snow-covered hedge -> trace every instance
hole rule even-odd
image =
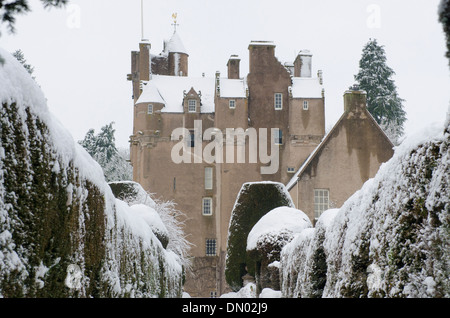
[[[247,237],[249,233],[260,218],[273,209],[281,206],[294,207],[292,200],[284,185],[279,182],[251,182],[243,184],[236,200],[231,216],[228,233],[227,246],[226,266],[225,271],[226,280],[229,285],[234,291],[238,291],[243,286],[242,277],[248,272],[255,277],[255,265],[254,260],[247,258]]]
[[[172,252],[165,250],[152,231],[153,222],[148,223],[149,219],[133,212],[125,202],[116,200],[104,178],[102,169],[70,135],[48,111],[45,98],[39,88],[20,64],[7,52],[0,50],[0,55],[6,60],[0,67],[0,279],[0,297],[157,297],[170,297],[181,296],[182,269],[179,258]]]
[[[313,227],[307,215],[303,212],[297,209],[288,207],[279,207],[270,211],[266,214],[254,225],[247,238],[247,247],[248,259],[252,259],[252,263],[256,264],[255,272],[256,278],[257,292],[261,291],[265,288],[280,290],[279,273],[279,265],[281,249],[292,240],[294,236],[300,233],[304,230]]]
[[[450,279],[450,230],[449,226],[450,192],[449,188],[450,168],[449,140],[450,136],[449,119],[444,128],[440,127],[431,128],[407,139],[397,148],[392,159],[381,166],[375,178],[368,180],[361,189],[348,199],[338,211],[334,210],[323,214],[314,230],[305,230],[282,250],[280,269],[283,297],[450,297]]]
[[[339,209],[332,209],[323,212],[316,224],[315,228],[308,228],[304,230],[282,249],[280,260],[280,271],[281,289],[284,293],[283,297],[306,298],[314,298],[321,297],[326,280],[326,270],[327,272],[326,257],[324,251],[323,244],[326,232],[336,214]]]

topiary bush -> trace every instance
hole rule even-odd
[[[275,182],[253,182],[243,184],[236,201],[231,216],[227,244],[227,252],[225,274],[226,280],[229,285],[234,291],[238,291],[242,286],[242,278],[247,272],[254,276],[256,263],[247,257],[247,237],[250,231],[260,218],[273,209],[280,206],[295,207],[289,194],[286,190],[283,184]]]

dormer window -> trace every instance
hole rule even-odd
[[[189,101],[188,99],[188,112],[196,112],[197,101],[195,100],[190,99]]]

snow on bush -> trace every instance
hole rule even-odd
[[[280,183],[266,181],[264,182],[251,182],[243,184],[239,193],[232,211],[229,225],[227,243],[226,266],[225,271],[226,281],[235,292],[243,286],[242,277],[247,273],[255,277],[255,261],[247,257],[247,237],[254,225],[258,222],[260,218],[273,209],[281,206],[294,207],[292,200],[284,185]]]
[[[136,205],[146,205],[156,212],[159,216],[166,230],[154,232],[165,248],[173,252],[178,255],[185,271],[190,270],[192,265],[189,251],[192,245],[187,239],[184,230],[186,215],[177,209],[175,203],[171,201],[153,200],[151,194],[144,190],[140,184],[132,181],[116,181],[109,183],[115,197],[126,202],[131,206]]]
[[[126,202],[130,205],[140,204],[144,204],[152,208],[156,208],[156,203],[151,197],[143,188],[139,183],[132,181],[116,181],[108,183],[113,193],[116,198]]]
[[[253,283],[247,283],[247,284],[236,292],[231,292],[224,294],[221,295],[220,298],[256,298],[256,285]]]
[[[281,298],[281,291],[275,290],[268,288],[264,288],[259,295],[259,298]]]
[[[279,267],[280,253],[283,247],[292,240],[294,236],[311,227],[312,225],[307,215],[303,212],[297,209],[288,207],[279,207],[270,211],[266,214],[254,225],[247,238],[247,249],[248,259],[253,261],[246,263],[248,267],[251,263],[255,263],[255,269],[257,292],[261,291],[266,288],[280,290],[279,271]]]
[[[324,253],[323,244],[326,232],[339,209],[330,209],[322,213],[317,222],[315,228],[309,228],[304,230],[299,234],[288,244],[283,249],[281,253],[280,268],[281,289],[284,297],[305,298],[314,298],[321,297],[325,285],[326,267],[326,258]]]
[[[264,245],[264,242],[271,244],[275,243],[284,245],[290,241],[291,241],[294,235],[301,232],[304,229],[313,226],[305,213],[297,209],[288,207],[279,207],[270,211],[262,217],[253,227],[247,237],[247,251],[257,249],[257,245]],[[281,235],[286,238],[286,242],[281,242],[273,239]]]
[[[449,164],[450,160],[449,147],[450,129],[448,118],[444,130],[440,127],[432,127],[406,139],[396,148],[393,158],[381,166],[376,176],[365,183],[362,188],[346,201],[338,211],[321,217],[314,231],[303,232],[283,249],[280,267],[283,295],[289,297],[449,297],[450,256],[448,247],[450,242],[449,224],[450,194],[449,185],[450,171]]]
[[[5,60],[0,69],[0,296],[7,297],[172,297],[181,296],[182,267],[178,256],[164,248],[152,232],[152,226],[162,227],[158,220],[148,218],[149,214],[135,213],[125,202],[115,199],[104,178],[101,168],[48,111],[45,98],[39,88],[22,66],[7,52],[0,50],[0,54]],[[70,274],[74,275],[75,280],[71,281]]]

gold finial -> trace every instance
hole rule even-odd
[[[172,24],[174,27],[174,34],[176,31],[176,27],[180,24],[177,24],[177,13],[173,13],[172,16],[174,23]]]

